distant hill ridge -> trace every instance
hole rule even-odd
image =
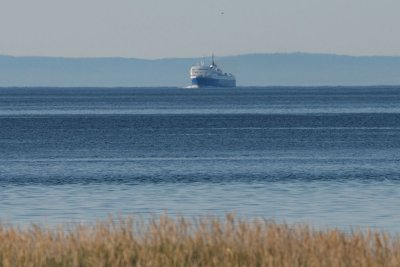
[[[151,60],[128,58],[73,58],[51,57],[24,57],[0,56],[0,87],[22,86],[93,87],[106,87],[175,86],[182,87],[190,84],[189,73],[189,68],[201,60],[197,58],[172,58]],[[294,53],[281,54],[252,54],[222,57],[217,57],[216,61],[224,71],[235,74],[239,86],[316,86],[321,85],[326,86],[387,85],[400,85],[400,56],[353,56],[322,54]],[[208,57],[205,62],[211,62]]]

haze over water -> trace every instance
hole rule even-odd
[[[174,88],[116,88],[104,89],[20,88],[0,89],[0,220],[16,224],[43,223],[92,222],[110,215],[149,215],[166,211],[170,214],[195,215],[221,215],[233,211],[246,218],[262,217],[291,223],[306,222],[319,226],[346,228],[350,226],[375,227],[395,232],[400,229],[400,87],[354,87],[268,88],[207,89],[193,90]]]

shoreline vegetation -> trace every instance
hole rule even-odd
[[[162,215],[145,222],[132,217],[115,220],[100,221],[93,225],[70,225],[51,228],[34,225],[22,228],[0,224],[0,266],[113,266],[285,266],[289,267],[294,266],[400,266],[400,236],[372,230],[365,231],[355,230],[348,232],[335,229],[318,230],[308,225],[289,225],[260,219],[251,221],[238,219],[232,214],[227,214],[223,220],[213,217],[201,217],[189,219],[182,217],[172,217]]]

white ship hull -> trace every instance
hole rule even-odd
[[[200,65],[191,67],[190,74],[192,85],[192,87],[236,87],[236,79],[233,75],[229,73],[225,73],[219,68],[218,68],[213,59],[212,64],[209,66]]]

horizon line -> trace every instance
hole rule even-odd
[[[211,57],[212,53],[208,56],[188,56],[184,57],[174,56],[169,57],[149,58],[132,57],[118,56],[57,56],[35,55],[18,55],[4,54],[0,54],[0,57],[19,58],[37,58],[60,59],[121,59],[132,60],[130,59],[138,60],[151,61],[164,60],[191,59],[206,58]],[[336,56],[341,57],[364,58],[399,58],[400,55],[358,55],[342,54],[332,53],[314,52],[310,52],[295,51],[291,52],[259,52],[236,54],[227,55],[219,56],[215,56],[218,58],[226,58],[233,57],[265,55],[301,55],[324,56]]]

